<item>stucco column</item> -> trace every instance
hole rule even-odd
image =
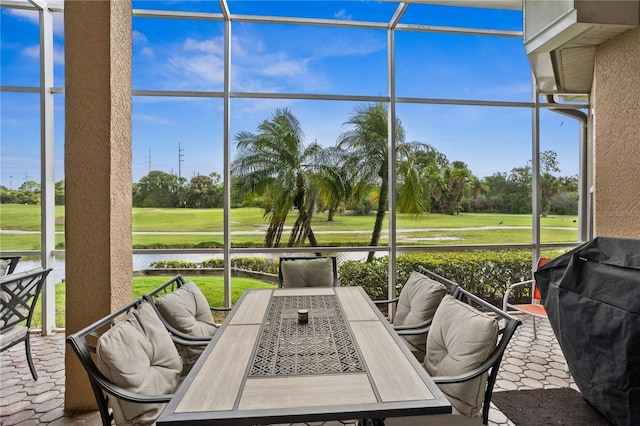
[[[130,0],[101,0],[87,1],[71,0],[64,3],[65,55],[65,191],[66,198],[65,219],[66,333],[70,334],[105,316],[132,300],[132,248],[131,105],[132,6]],[[95,409],[96,405],[86,374],[72,350],[67,349],[66,356],[65,410]]]
[[[626,32],[599,46],[596,51],[593,92],[594,154],[595,185],[594,200],[594,236],[611,236],[633,238],[640,238],[640,27]]]

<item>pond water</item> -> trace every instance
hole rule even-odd
[[[201,262],[207,259],[223,257],[221,254],[200,254],[187,253],[183,254],[133,254],[133,270],[138,271],[150,268],[153,262],[161,260],[184,260],[194,262]],[[339,263],[346,260],[366,260],[367,252],[348,252],[346,253],[339,253],[335,254]],[[65,262],[64,258],[56,258],[55,263],[53,267],[56,281],[62,281],[65,277]],[[21,260],[18,264],[15,272],[29,270],[40,266],[40,260]],[[256,257],[278,257],[296,254],[272,253],[261,253],[259,254],[251,254],[233,255],[233,257],[249,256]]]

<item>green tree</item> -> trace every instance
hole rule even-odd
[[[136,207],[181,207],[183,204],[183,195],[185,191],[185,185],[186,179],[181,177],[179,179],[176,175],[158,171],[152,171],[147,175],[142,177],[134,189],[136,189],[133,195],[133,205]]]
[[[185,195],[186,207],[201,208],[219,208],[223,206],[223,186],[221,182],[221,177],[218,173],[214,172],[207,176],[201,175],[197,175],[191,178]]]
[[[26,181],[22,183],[18,189],[19,191],[26,192],[30,191],[31,192],[36,193],[40,193],[40,184],[34,181]]]
[[[337,174],[332,171],[335,165],[321,162],[326,156],[322,147],[316,142],[309,145],[304,145],[304,134],[298,120],[289,109],[277,109],[271,117],[263,121],[257,128],[257,133],[243,131],[236,134],[235,139],[238,150],[231,167],[233,189],[236,196],[258,195],[263,197],[265,216],[270,221],[264,241],[267,247],[275,247],[279,245],[286,218],[291,210],[295,209],[298,215],[292,229],[287,246],[301,246],[307,239],[312,247],[318,245],[311,226],[312,219],[320,186],[318,182]]]
[[[557,153],[550,150],[546,150],[540,153],[540,190],[541,198],[540,202],[543,216],[546,215],[550,208],[552,199],[559,191],[560,186],[558,178],[552,173],[559,173],[560,169],[557,160]]]
[[[509,173],[499,172],[487,177],[484,179],[489,188],[486,197],[480,197],[476,203],[478,206],[482,201],[483,211],[504,213],[511,214],[531,213],[531,170],[527,167],[517,167],[512,169]]]
[[[438,172],[442,166],[448,164],[447,157],[428,144],[420,144],[422,145],[409,152],[404,160],[399,160],[397,173],[398,179],[397,189],[398,193],[398,197],[397,210],[402,213],[408,213],[419,214],[430,211],[433,203],[433,193],[436,187]]]
[[[338,141],[338,147],[345,150],[348,154],[345,166],[350,174],[349,181],[354,183],[354,196],[358,199],[362,199],[363,191],[370,190],[372,184],[377,184],[378,188],[376,217],[369,246],[377,246],[380,238],[384,218],[387,208],[389,190],[388,167],[389,156],[388,147],[388,113],[386,105],[382,103],[377,103],[355,107],[351,117],[345,124],[353,125],[353,129],[341,134]],[[404,130],[398,118],[394,124],[395,131],[397,156],[403,159],[425,145],[416,142],[406,143]],[[373,262],[375,252],[369,252],[367,262]]]
[[[349,175],[345,167],[341,167],[345,164],[346,154],[343,150],[337,147],[327,147],[318,152],[317,157],[318,161],[317,165],[335,165],[335,167],[323,167],[319,168],[317,181],[320,206],[319,210],[327,210],[329,222],[333,221],[333,217],[343,203],[349,200],[351,196],[352,188],[349,183]]]
[[[470,195],[474,202],[481,196],[485,195],[489,191],[490,187],[484,179],[480,179],[474,175],[471,175],[469,182],[469,191]]]
[[[55,205],[64,205],[65,203],[65,183],[64,179],[56,182],[55,183]]]

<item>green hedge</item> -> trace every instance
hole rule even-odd
[[[235,268],[256,271],[274,274],[278,274],[278,259],[258,257],[240,257],[231,259],[231,266]],[[223,259],[219,258],[212,258],[199,262],[192,262],[181,260],[169,260],[155,261],[150,265],[154,268],[176,268],[180,269],[189,268],[223,268]]]
[[[532,256],[529,251],[515,250],[459,252],[437,252],[402,255],[397,256],[397,295],[412,272],[417,270],[421,266],[459,284],[468,291],[501,308],[503,295],[509,284],[529,279],[531,275]],[[363,286],[373,300],[383,300],[387,298],[388,258],[384,257],[367,264],[356,261],[346,261],[341,264],[339,273],[341,285],[350,285]],[[519,291],[512,293],[513,300],[524,302],[530,300],[530,287],[524,285]]]
[[[464,252],[435,252],[401,255],[397,256],[397,295],[412,272],[418,270],[421,266],[459,284],[465,289],[498,307],[502,307],[502,297],[509,284],[526,280],[531,278],[532,253],[527,250],[484,250]],[[387,298],[388,268],[388,257],[376,258],[370,263],[359,261],[343,261],[339,267],[340,284],[344,286],[362,286],[373,300],[383,300]],[[231,259],[231,267],[278,274],[278,259],[258,257],[240,257]],[[192,262],[177,260],[169,260],[154,262],[151,266],[157,268],[223,268],[222,259],[215,258],[199,262]],[[512,293],[510,300],[526,304],[531,299],[530,286],[523,286]],[[544,253],[548,257],[555,257],[559,253]]]

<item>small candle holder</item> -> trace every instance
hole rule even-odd
[[[304,324],[308,323],[309,313],[308,309],[298,309],[298,321],[300,324]]]

